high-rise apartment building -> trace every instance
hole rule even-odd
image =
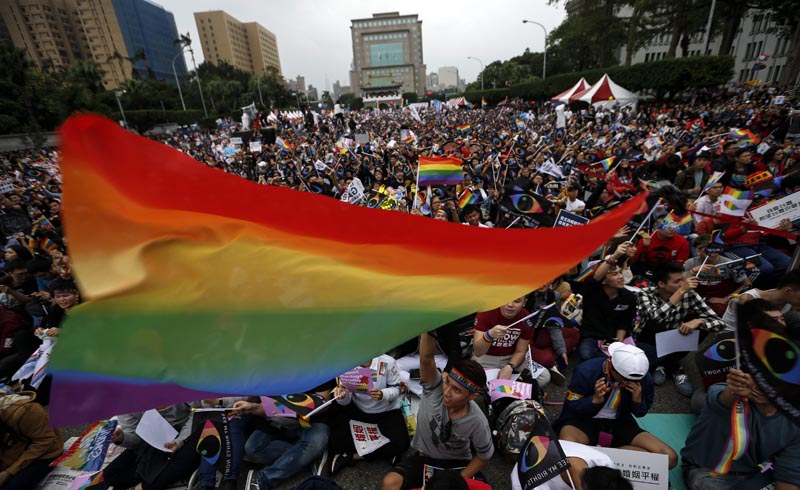
[[[197,12],[194,15],[205,60],[214,63],[225,61],[238,68],[251,73],[263,73],[269,67],[274,67],[281,76],[281,68],[276,36],[271,32],[256,22],[243,23],[225,12],[219,11]]]
[[[78,60],[94,60],[104,73],[104,83],[107,88],[113,88],[134,77],[142,79],[152,77],[169,81],[174,80],[172,64],[175,59],[175,70],[179,76],[186,75],[186,67],[179,47],[172,42],[178,37],[174,16],[162,7],[147,0],[3,0],[0,4],[0,14],[14,46],[25,50],[28,58],[41,68],[49,66],[66,66]]]
[[[422,24],[417,15],[401,15],[397,12],[375,14],[370,18],[352,20],[351,31],[353,54],[353,65],[350,73],[351,85],[355,94],[361,96],[373,93],[415,92],[420,95],[425,94],[426,76],[426,67],[423,60],[422,39]]]
[[[25,50],[27,57],[39,68],[68,66],[75,61],[89,57],[89,48],[82,33],[75,0],[2,0],[0,4],[0,13],[2,30],[15,47]]]
[[[302,75],[297,75],[296,79],[292,80],[288,80],[287,84],[290,91],[306,93],[306,88],[305,79]]]
[[[453,66],[446,66],[438,68],[438,84],[441,89],[448,89],[452,88],[454,89],[458,87],[458,68]]]

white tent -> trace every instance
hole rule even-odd
[[[590,88],[572,95],[569,100],[572,102],[585,102],[594,105],[608,105],[619,104],[620,106],[635,105],[638,101],[638,96],[634,93],[627,90],[613,82],[607,74],[604,74],[602,78]]]
[[[561,102],[565,103],[569,103],[570,97],[579,92],[581,92],[589,88],[590,84],[582,77],[575,85],[566,91],[550,99],[554,103]]]

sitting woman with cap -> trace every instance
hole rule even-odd
[[[665,443],[639,426],[634,417],[642,417],[646,415],[654,400],[654,383],[648,371],[649,363],[643,350],[618,341],[608,346],[609,358],[593,358],[582,363],[574,370],[561,415],[554,425],[559,432],[559,439],[590,445],[595,445],[663,454],[668,456],[670,469],[677,464],[677,453]]]

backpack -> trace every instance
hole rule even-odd
[[[307,478],[294,487],[294,490],[344,490],[335,481],[321,476],[312,476]]]
[[[508,456],[515,458],[522,452],[528,441],[534,425],[539,418],[544,417],[544,410],[541,404],[534,400],[514,400],[501,411],[496,424],[496,446],[499,451]]]

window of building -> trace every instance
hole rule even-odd
[[[780,78],[780,74],[782,67],[783,66],[776,66],[775,69],[773,81],[778,81]]]

